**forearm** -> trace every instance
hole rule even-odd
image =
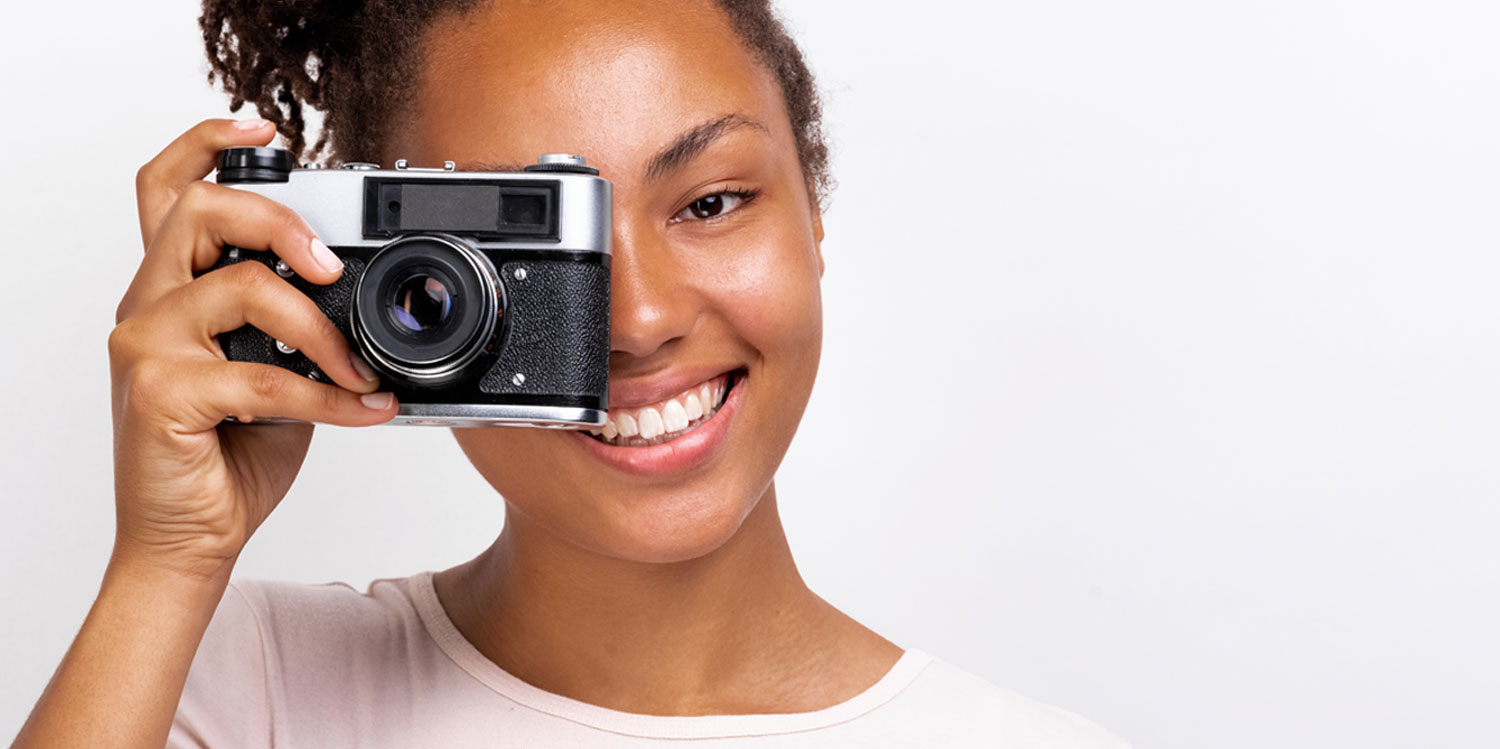
[[[210,576],[188,575],[161,565],[123,559],[117,554],[107,569],[98,596],[76,638],[16,740],[15,747],[163,747],[194,655],[227,585],[230,565]]]

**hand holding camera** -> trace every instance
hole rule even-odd
[[[210,120],[191,129],[140,170],[136,184],[146,256],[120,305],[109,341],[114,399],[118,555],[147,557],[206,577],[226,572],[248,538],[287,492],[305,456],[314,422],[358,427],[388,422],[419,425],[588,427],[603,423],[606,414],[609,334],[610,185],[578,157],[548,154],[523,171],[461,172],[446,168],[380,170],[375,164],[349,164],[339,169],[297,168],[289,151],[259,147],[275,134],[269,123]],[[217,184],[202,179],[217,167]]]
[[[214,167],[221,148],[267,143],[275,134],[269,123],[208,120],[189,130],[139,170],[137,190],[145,255],[117,311],[117,325],[109,337],[113,400],[117,521],[115,561],[143,561],[206,577],[225,574],[249,536],[287,492],[305,455],[313,431],[310,424],[220,427],[226,416],[246,421],[275,416],[349,426],[377,425],[394,417],[398,406],[390,393],[377,394],[378,381],[352,357],[347,341],[315,304],[265,265],[245,264],[208,273],[226,244],[272,252],[309,283],[335,283],[344,273],[305,221],[291,209],[265,197],[201,181]],[[315,361],[326,378],[320,382],[268,364],[226,361],[215,337],[249,323],[269,332]]]

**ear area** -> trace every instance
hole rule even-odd
[[[821,244],[824,237],[824,230],[821,218],[821,210],[814,204],[811,215],[813,232],[815,244],[815,252],[817,257],[819,268],[819,275],[821,280],[826,270],[826,266],[821,248]]]

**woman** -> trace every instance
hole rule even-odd
[[[138,192],[145,257],[121,303],[110,346],[114,384],[118,528],[115,550],[96,603],[21,735],[18,745],[635,746],[667,740],[780,745],[1116,747],[1123,743],[1082,718],[1023,698],[872,632],[815,595],[800,579],[779,520],[773,479],[810,395],[821,348],[821,199],[827,183],[815,92],[801,57],[763,1],[370,3],[358,11],[209,1],[203,20],[211,59],[237,105],[250,100],[268,120],[208,121],[188,131],[139,172]],[[204,182],[219,148],[268,143],[278,131],[303,149],[302,104],[326,110],[327,141],[338,159],[498,168],[551,152],[584,153],[614,185],[610,427],[600,435],[532,429],[454,430],[461,448],[507,503],[501,536],[473,560],[454,568],[354,589],[228,580],[237,554],[288,489],[307,450],[311,425],[220,426],[221,419],[279,416],[355,427],[389,421],[398,404],[310,300],[252,262],[205,274],[224,244],[273,250],[307,280],[331,284],[342,270],[308,225],[283,205]],[[276,368],[224,361],[213,335],[250,323],[308,354],[334,382],[323,385]],[[677,407],[689,418],[657,418]]]

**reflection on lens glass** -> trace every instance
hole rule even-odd
[[[446,321],[452,309],[452,296],[442,282],[430,276],[414,275],[403,282],[397,289],[394,297],[389,306],[392,316],[399,326],[412,333],[421,333],[435,329]]]

